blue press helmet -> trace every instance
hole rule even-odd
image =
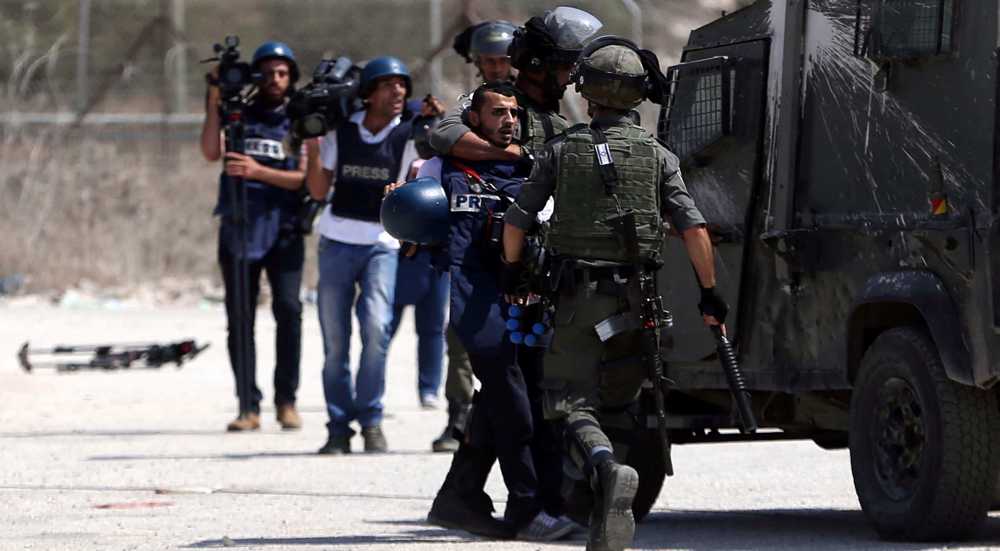
[[[449,230],[449,207],[447,198],[439,181],[431,177],[421,177],[410,181],[386,195],[382,203],[380,214],[381,222],[387,232],[396,239],[423,245],[433,245],[442,243],[447,239]]]
[[[407,90],[407,98],[412,92],[412,83],[410,74],[405,64],[400,60],[394,57],[388,56],[381,56],[371,60],[362,68],[359,94],[361,98],[365,98],[371,93],[374,88],[376,80],[383,77],[395,76],[399,76],[404,79]]]
[[[299,71],[293,51],[287,44],[277,41],[267,41],[260,45],[255,51],[253,55],[251,65],[252,69],[256,71],[260,63],[269,59],[285,59],[289,64],[291,81],[293,84],[299,79]]]

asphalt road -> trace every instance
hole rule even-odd
[[[224,351],[225,318],[217,305],[188,309],[142,308],[76,310],[0,301],[0,549],[193,549],[226,547],[275,550],[331,549],[392,550],[583,549],[583,537],[554,544],[485,541],[425,524],[424,518],[451,458],[430,452],[430,442],[444,426],[444,411],[423,411],[417,406],[413,327],[407,319],[390,353],[385,429],[392,452],[381,456],[320,457],[314,453],[325,440],[325,412],[320,379],[322,352],[315,309],[305,310],[303,373],[299,402],[306,426],[299,432],[281,432],[273,419],[273,408],[265,408],[263,430],[252,434],[227,434],[222,430],[235,412],[232,381]],[[929,545],[881,543],[867,524],[854,495],[847,451],[827,452],[807,442],[686,446],[675,448],[676,477],[668,480],[652,515],[637,531],[635,549],[939,549],[1000,547],[1000,517],[994,516],[974,542]],[[23,373],[15,361],[16,348],[26,339],[37,345],[176,339],[189,336],[212,343],[212,348],[182,369],[64,374],[42,371]],[[272,398],[273,322],[263,308],[258,315],[259,381],[267,401]],[[488,489],[502,508],[505,492],[495,470]]]

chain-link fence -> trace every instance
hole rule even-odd
[[[0,247],[0,276],[14,272],[28,273],[36,287],[67,284],[85,276],[110,284],[162,275],[202,275],[214,272],[214,224],[210,215],[219,167],[202,161],[197,148],[197,135],[203,111],[205,58],[212,56],[212,45],[231,33],[239,36],[245,59],[265,39],[283,40],[293,47],[306,81],[320,58],[344,54],[359,62],[378,55],[396,55],[410,66],[417,96],[432,92],[448,102],[475,84],[474,69],[451,50],[452,38],[467,22],[500,18],[519,23],[558,4],[539,0],[242,0],[233,3],[210,0],[0,0],[0,230],[6,237]],[[557,2],[589,10],[606,23],[603,32],[636,38],[659,54],[665,66],[677,58],[690,30],[747,0],[585,0]],[[583,117],[582,101],[568,92],[564,111],[572,118]],[[655,122],[655,109],[648,106],[643,114],[651,130]]]

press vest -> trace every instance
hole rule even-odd
[[[243,153],[253,158],[260,164],[270,168],[284,170],[297,170],[299,162],[298,152],[289,150],[285,142],[291,125],[283,106],[274,110],[253,104],[244,111],[244,149]],[[284,189],[255,180],[244,180],[247,190],[248,216],[274,209],[282,210],[285,216],[296,216],[298,192]],[[214,213],[228,218],[232,215],[229,190],[226,185],[229,179],[223,171],[220,177],[218,201]]]
[[[385,185],[394,182],[398,174],[406,144],[411,135],[412,118],[397,125],[382,142],[374,144],[368,144],[361,140],[358,123],[346,122],[337,131],[338,158],[333,198],[330,203],[330,212],[336,216],[379,223],[379,213]]]
[[[578,258],[624,262],[629,262],[622,237],[606,220],[618,215],[619,210],[613,197],[608,195],[598,165],[590,129],[585,125],[578,125],[568,129],[559,147],[558,171],[554,193],[555,207],[546,236],[546,246],[553,254]],[[662,220],[660,214],[660,174],[655,140],[644,128],[628,123],[612,126],[604,131],[618,177],[614,193],[623,211],[635,211],[640,253],[650,258],[658,255],[663,239]]]
[[[246,217],[246,255],[249,260],[258,260],[263,258],[279,238],[282,232],[298,226],[299,192],[285,189],[255,180],[244,180],[247,194]],[[298,151],[292,151],[285,142],[289,132],[290,122],[283,107],[271,109],[253,104],[244,111],[244,154],[253,158],[260,164],[274,169],[287,170],[297,170],[299,165]],[[242,249],[240,233],[236,229],[231,194],[233,187],[224,171],[220,176],[218,200],[213,213],[221,217],[220,240],[233,256],[238,256]]]
[[[452,266],[460,266],[464,269],[487,271],[495,273],[499,270],[502,229],[502,215],[513,202],[530,172],[530,163],[525,161],[505,162],[469,162],[443,158],[441,180],[449,201],[451,220],[448,244],[448,260]],[[482,179],[483,183],[478,182],[477,176]]]

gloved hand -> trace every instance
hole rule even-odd
[[[716,291],[716,287],[701,287],[701,299],[698,305],[699,310],[702,315],[714,317],[720,324],[724,324],[727,315],[729,310],[729,306]]]
[[[524,287],[525,273],[526,268],[522,261],[514,262],[503,262],[500,277],[500,288],[503,294],[512,296],[527,293]]]

